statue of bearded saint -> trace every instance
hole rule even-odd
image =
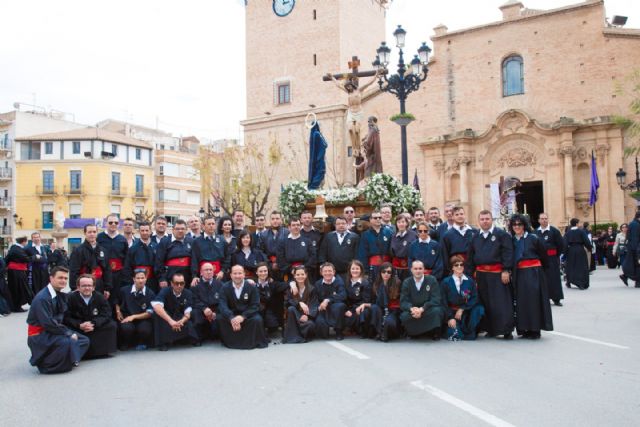
[[[361,147],[360,143],[361,139],[361,123],[364,117],[364,113],[362,107],[362,93],[377,80],[378,75],[377,71],[375,75],[371,80],[361,87],[359,87],[359,77],[352,75],[343,82],[339,81],[330,73],[327,74],[339,89],[347,93],[348,97],[347,127],[354,157],[361,157]]]
[[[356,181],[358,186],[364,185],[367,179],[376,173],[383,173],[380,143],[380,133],[377,124],[377,118],[371,115],[368,119],[368,134],[362,141],[362,154],[364,158],[362,162],[353,164],[356,170]]]

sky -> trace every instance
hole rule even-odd
[[[179,2],[163,0],[112,0],[106,3],[80,0],[14,0],[3,2],[0,32],[0,112],[12,111],[14,102],[37,105],[46,109],[65,112],[77,122],[91,125],[108,118],[127,121],[172,132],[176,136],[194,135],[213,139],[242,137],[239,121],[245,118],[245,48],[244,0],[183,0]],[[393,0],[387,13],[387,39],[391,40],[393,31],[399,23],[407,30],[407,50],[412,51],[432,35],[434,26],[445,24],[450,31],[501,20],[499,6],[507,0],[449,0],[445,1]],[[620,15],[629,16],[626,28],[640,28],[640,0],[605,0],[606,16]],[[578,0],[521,0],[526,8],[549,9],[580,2]],[[271,8],[271,0],[249,0],[264,3],[264,7]]]

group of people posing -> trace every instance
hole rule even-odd
[[[314,228],[310,211],[289,219],[285,228],[281,213],[272,211],[268,228],[264,216],[256,218],[256,231],[249,231],[244,225],[244,214],[239,210],[230,217],[204,219],[202,230],[199,218],[176,221],[169,235],[166,218],[155,218],[153,235],[150,223],[138,223],[139,238],[118,233],[120,221],[115,214],[107,218],[106,230],[100,233],[94,225],[84,227],[85,241],[71,253],[69,267],[54,266],[36,286],[26,280],[25,269],[9,262],[9,286],[17,296],[17,288],[33,286],[28,317],[28,343],[32,353],[31,363],[43,372],[67,372],[84,357],[100,357],[131,348],[142,349],[154,346],[163,351],[181,341],[198,347],[206,339],[220,340],[226,347],[242,349],[264,348],[281,328],[283,343],[303,343],[315,337],[342,340],[347,333],[383,341],[424,336],[434,339],[473,340],[481,331],[490,337],[513,339],[514,330],[522,338],[539,339],[541,330],[553,330],[550,300],[560,306],[563,298],[559,256],[564,253],[567,258],[567,285],[587,289],[589,282],[587,251],[589,240],[573,218],[564,238],[558,229],[549,225],[547,214],[539,214],[540,228],[533,232],[526,215],[513,215],[506,230],[495,226],[490,211],[482,210],[477,217],[479,229],[468,226],[463,207],[446,205],[444,222],[437,208],[398,214],[393,222],[390,205],[368,214],[369,229],[358,229],[353,207],[345,207],[344,214],[333,219],[334,230],[325,234]],[[38,262],[26,252],[22,263]],[[20,243],[10,250],[25,253]],[[70,294],[61,292],[69,284]]]

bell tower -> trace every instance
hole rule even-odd
[[[247,120],[304,111],[346,103],[345,95],[329,82],[323,82],[321,77],[327,73],[347,70],[347,65],[352,56],[356,55],[361,59],[362,69],[369,69],[377,48],[385,38],[385,12],[388,0],[248,0],[245,13],[246,29],[246,54]]]

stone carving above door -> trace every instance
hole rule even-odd
[[[496,161],[496,165],[501,168],[506,167],[512,168],[515,167],[520,167],[530,165],[535,165],[537,162],[537,157],[535,153],[521,147],[509,150],[505,153]]]

